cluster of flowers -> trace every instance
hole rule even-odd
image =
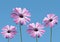
[[[58,16],[57,16],[54,14],[48,14],[47,17],[46,16],[43,20],[44,24],[43,25],[38,22],[37,21],[35,25],[35,23],[31,23],[28,25],[28,29],[27,30],[28,34],[31,34],[29,35],[35,38],[37,37],[38,39],[40,37],[45,33],[44,26],[49,26],[51,28],[56,24],[58,23]],[[30,22],[31,21],[29,17],[31,17],[30,13],[29,12],[26,8],[20,9],[22,8],[14,8],[12,13],[11,16],[14,20],[15,23],[21,25],[19,26],[26,25],[26,22]],[[10,26],[8,25],[4,27],[3,28],[2,30],[4,31],[0,32],[4,35],[5,38],[13,38],[16,33],[17,33],[16,28],[15,26]],[[20,27],[20,29],[21,29],[21,28]]]

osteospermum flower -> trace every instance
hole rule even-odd
[[[30,18],[27,18],[31,16],[27,9],[26,8],[20,9],[22,8],[14,8],[12,13],[11,17],[14,18],[14,22],[18,24],[18,23],[23,24],[27,24],[25,23],[30,21]]]
[[[16,33],[16,27],[14,26],[10,26],[8,25],[4,27],[3,28],[1,33],[3,34],[5,38],[13,38]]]
[[[56,23],[57,25],[58,20],[58,16],[57,16],[54,14],[48,14],[47,17],[46,16],[43,20],[46,26],[50,26],[52,28]]]
[[[36,24],[33,23],[29,24],[28,28],[29,28],[27,31],[31,36],[35,38],[37,35],[38,38],[42,36],[43,33],[44,35],[45,30],[43,30],[44,26],[43,28],[43,25],[42,25],[37,22]]]

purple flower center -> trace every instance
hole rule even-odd
[[[52,22],[53,20],[54,19],[49,19],[49,22]]]
[[[7,33],[11,33],[11,30],[8,30]]]
[[[21,18],[25,17],[21,14],[18,16]]]
[[[34,31],[38,31],[38,29],[36,28],[34,28]]]

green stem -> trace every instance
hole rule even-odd
[[[20,26],[20,42],[22,42],[22,34],[21,23]]]
[[[52,42],[52,28],[50,28],[50,42]]]
[[[8,37],[8,42],[10,42],[10,39]]]
[[[36,42],[38,42],[38,38],[36,34]]]

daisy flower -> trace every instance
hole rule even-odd
[[[20,9],[22,8],[14,8],[12,13],[11,16],[13,19],[14,17],[14,21],[16,24],[20,23],[22,25],[27,23],[25,22],[29,22],[30,20],[29,16],[30,17],[31,16],[27,9],[26,8]]]
[[[43,21],[44,22],[46,26],[50,26],[52,28],[56,23],[57,25],[58,20],[58,16],[57,16],[54,14],[48,14],[47,17],[44,18]]]
[[[42,36],[43,33],[44,35],[45,30],[42,29],[45,27],[37,22],[35,23],[37,24],[32,23],[28,25],[28,29],[29,28],[27,31],[31,36],[35,38],[37,35],[38,38]]]
[[[16,33],[16,27],[15,26],[11,26],[7,25],[8,26],[3,27],[2,32],[1,32],[5,38],[13,38]]]

